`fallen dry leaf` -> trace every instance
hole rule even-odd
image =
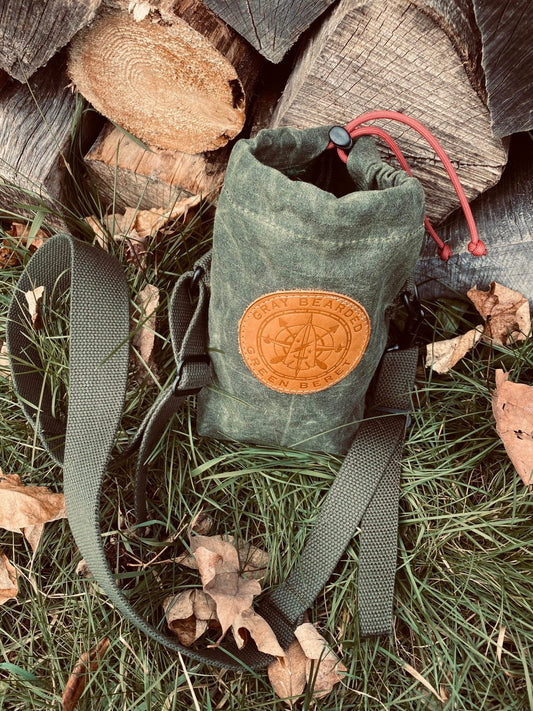
[[[33,326],[36,331],[43,327],[41,309],[44,292],[44,286],[40,286],[29,291],[25,292],[25,296],[31,320]]]
[[[217,617],[221,626],[221,635],[214,646],[219,645],[228,630],[231,626],[238,646],[243,646],[248,636],[242,630],[247,630],[259,649],[283,656],[283,651],[279,645],[273,631],[267,623],[251,609],[253,600],[261,591],[261,587],[257,579],[247,579],[241,575],[239,553],[233,544],[219,536],[207,536],[195,535],[190,537],[190,546],[197,563],[204,591],[215,601]]]
[[[62,698],[62,711],[74,711],[87,683],[89,672],[95,672],[101,660],[107,652],[110,642],[108,638],[103,638],[88,654],[84,652],[74,667],[72,672],[67,682]]]
[[[189,646],[206,632],[210,623],[217,622],[216,615],[216,606],[214,601],[209,595],[198,589],[187,589],[175,596],[167,597],[163,603],[167,625],[178,638],[181,644]]]
[[[167,210],[154,208],[149,210],[139,210],[135,208],[126,208],[125,212],[106,216],[101,222],[94,216],[85,217],[88,224],[92,228],[101,247],[107,249],[109,236],[116,241],[128,240],[136,258],[141,259],[145,252],[148,238],[156,233],[171,222],[180,219],[186,222],[189,211],[200,204],[201,196],[192,196],[177,202],[171,209]]]
[[[196,559],[204,591],[215,600],[218,618],[221,624],[223,636],[232,625],[233,621],[241,611],[251,608],[253,598],[261,592],[261,588],[257,580],[248,580],[240,575],[238,552],[234,546],[218,537],[194,536],[191,540],[191,549]]]
[[[0,377],[7,379],[11,379],[11,371],[9,361],[9,356],[7,347],[7,343],[3,343],[0,352]]]
[[[268,667],[268,676],[273,689],[277,696],[284,700],[289,704],[290,708],[294,707],[294,703],[304,690],[307,682],[306,670],[308,661],[299,642],[295,639],[285,652],[285,657],[275,659]]]
[[[501,370],[495,370],[496,387],[492,397],[492,408],[496,423],[496,430],[504,445],[506,451],[521,479],[527,485],[533,484],[533,387],[525,384],[509,382],[508,374]]]
[[[53,521],[66,517],[64,495],[52,493],[46,487],[26,486],[22,483],[18,475],[3,474],[0,469],[0,528],[23,534],[30,543],[31,547],[35,551],[38,545],[44,524]]]
[[[330,693],[334,685],[343,679],[343,675],[347,669],[328,646],[326,641],[311,623],[304,623],[295,629],[295,636],[300,644],[307,659],[306,669],[307,681],[313,684],[313,696],[318,699]]]
[[[248,543],[240,542],[236,545],[240,566],[240,573],[250,578],[258,580],[262,579],[266,574],[268,562],[268,553],[261,549]],[[191,569],[198,569],[198,564],[194,555],[188,554],[183,554],[174,559],[177,563]],[[231,543],[235,547],[235,538],[231,534],[226,537],[217,536],[211,537]],[[193,527],[192,530],[197,533],[201,533]]]
[[[489,338],[503,345],[525,341],[530,334],[531,324],[529,304],[528,300],[520,293],[495,282],[492,282],[487,293],[476,288],[468,290],[467,295],[485,321],[485,327],[484,334]]]
[[[428,344],[425,365],[432,368],[436,372],[440,374],[446,373],[458,363],[466,354],[470,350],[478,343],[483,334],[483,327],[479,326],[461,335],[451,339]]]
[[[259,651],[277,657],[285,657],[284,651],[279,644],[271,628],[265,620],[251,609],[245,609],[238,614],[234,619],[232,623],[232,629],[234,637],[238,647],[242,648],[248,640],[248,633],[253,639]]]
[[[0,268],[17,266],[22,263],[22,251],[18,248],[22,247],[29,248],[30,252],[36,251],[44,242],[49,237],[47,233],[40,229],[36,233],[34,237],[30,240],[31,224],[25,224],[18,222],[12,222],[10,230],[5,233],[6,237],[2,242],[0,246]]]
[[[144,314],[142,321],[142,325],[136,330],[132,338],[132,343],[139,355],[140,362],[141,366],[150,368],[153,364],[153,354],[156,331],[156,323],[157,309],[159,305],[159,289],[151,284],[147,284],[139,293],[136,299],[137,306],[141,314]]]
[[[0,605],[2,605],[10,599],[16,599],[18,592],[17,577],[18,575],[16,570],[10,562],[4,552],[0,550]]]

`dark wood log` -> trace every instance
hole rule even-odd
[[[494,133],[499,136],[506,136],[514,133],[533,129],[533,16],[531,0],[513,0],[507,3],[500,0],[473,0],[476,19],[481,32],[483,44],[483,65],[485,73],[488,96],[488,105],[491,112]]]
[[[92,25],[77,35],[72,44],[69,65],[69,72],[77,88],[99,112],[148,144],[162,149],[196,153],[214,150],[223,146],[242,130],[246,118],[247,98],[258,76],[260,57],[250,45],[197,0],[167,0],[155,3],[148,14],[128,11],[128,1],[107,2]]]
[[[118,128],[109,124],[102,131],[85,157],[86,166],[103,203],[114,204],[121,210],[133,206],[143,209],[166,208],[185,197],[200,195],[208,198],[214,196],[221,185],[229,156],[229,149],[224,148],[211,153],[192,155],[176,151],[165,151],[147,150],[127,136]]]
[[[46,64],[50,58],[66,45],[77,32],[92,20],[101,0],[3,0],[0,4],[0,67],[13,77],[23,82],[33,75],[35,71]]]
[[[65,57],[59,54],[44,68],[35,73],[26,85],[13,80],[6,84],[0,92],[0,209],[18,214],[26,214],[17,204],[44,205],[51,213],[47,218],[51,223],[64,225],[63,218],[71,201],[72,193],[70,179],[70,151],[72,143],[73,119],[77,103],[76,97],[68,87],[68,80],[65,70]],[[82,140],[86,142],[94,140],[93,127],[88,122],[89,116],[86,112],[87,120],[84,127]]]
[[[456,168],[469,200],[498,182],[506,162],[506,151],[502,141],[492,135],[489,113],[484,98],[480,65],[480,40],[468,0],[418,0],[414,3],[403,0],[341,0],[316,28],[311,39],[298,55],[294,68],[274,114],[273,125],[290,125],[298,127],[336,123],[343,124],[368,110],[387,109],[403,112],[419,120],[438,137]],[[387,130],[397,141],[426,190],[428,216],[438,222],[455,209],[459,203],[446,173],[425,141],[401,124],[385,122],[377,124]]]
[[[306,29],[332,4],[335,0],[231,0],[204,0],[205,4],[253,45],[265,58],[274,63],[278,63]]]
[[[488,289],[491,281],[496,281],[508,287],[519,291],[528,298],[533,307],[533,139],[526,133],[513,135],[508,165],[500,182],[473,202],[471,206],[481,238],[486,242],[488,256],[475,258],[467,252],[468,232],[466,221],[460,212],[454,215],[439,229],[439,235],[452,246],[454,254],[446,264],[435,255],[434,246],[428,244],[417,266],[415,276],[422,298],[432,299],[440,296],[465,298],[467,290],[476,285],[484,290]]]

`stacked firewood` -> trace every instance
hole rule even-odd
[[[502,4],[495,0],[203,0],[11,0],[0,4],[0,212],[28,202],[28,191],[61,220],[69,198],[70,155],[76,110],[87,171],[104,201],[123,207],[164,208],[184,196],[214,196],[220,187],[233,141],[266,127],[341,124],[368,110],[391,109],[411,115],[427,126],[442,143],[456,169],[489,249],[481,281],[496,278],[504,260],[511,260],[516,274],[507,285],[533,293],[533,276],[524,276],[524,266],[533,254],[531,211],[532,174],[529,168],[533,143],[519,136],[507,171],[509,136],[533,129],[533,49],[529,39],[533,24],[525,0]],[[428,217],[439,224],[460,205],[446,173],[425,141],[404,126],[385,121],[379,124],[396,139],[426,191]],[[464,223],[454,214],[441,230],[457,256],[442,266],[429,248],[423,252],[418,276],[428,296],[442,291],[441,282],[460,290],[462,265],[467,239]]]

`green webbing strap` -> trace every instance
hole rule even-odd
[[[118,610],[153,639],[198,661],[231,668],[266,666],[272,659],[249,644],[241,651],[229,640],[226,647],[201,651],[187,649],[146,622],[132,607],[118,587],[106,561],[101,540],[99,520],[100,491],[122,410],[128,368],[128,292],[120,264],[103,251],[62,235],[48,241],[34,254],[21,278],[9,312],[8,339],[14,382],[26,413],[57,462],[63,459],[66,505],[74,538],[94,577]],[[326,582],[358,526],[362,526],[360,581],[361,590],[359,608],[363,635],[390,631],[396,549],[399,460],[416,360],[414,351],[386,354],[377,385],[376,412],[383,415],[364,421],[325,501],[313,533],[286,583],[261,600],[257,608],[272,626],[282,646],[287,647],[293,637],[294,627]],[[140,445],[136,490],[137,511],[143,515],[147,457],[171,416],[187,396],[205,385],[209,374],[205,357],[208,284],[208,261],[202,261],[196,271],[182,276],[175,290],[170,307],[174,350],[178,363],[178,375],[173,387],[163,393],[147,415],[136,444]],[[47,390],[37,348],[32,343],[34,334],[25,303],[24,292],[44,285],[49,307],[71,285],[69,409],[66,428],[54,414],[52,394]],[[377,604],[376,584],[385,590],[386,602]],[[393,514],[391,524],[381,510],[384,502]],[[198,299],[192,304],[189,292],[197,293]],[[374,532],[374,525],[382,526],[377,538]]]

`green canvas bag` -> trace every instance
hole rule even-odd
[[[176,380],[151,407],[128,453],[138,450],[135,501],[138,523],[146,520],[145,490],[149,455],[173,414],[191,394],[198,394],[200,433],[226,439],[347,454],[296,566],[281,585],[262,597],[256,608],[273,629],[283,649],[292,642],[294,629],[327,581],[357,528],[361,527],[358,607],[361,635],[378,635],[391,633],[397,538],[400,460],[417,360],[417,348],[400,349],[388,340],[388,321],[399,298],[417,308],[408,285],[424,236],[424,196],[419,181],[383,162],[367,132],[384,137],[379,127],[360,127],[373,113],[348,126],[298,130],[287,128],[263,131],[253,139],[236,142],[216,211],[212,251],[180,278],[172,294],[169,310],[170,331],[176,362]],[[105,559],[100,532],[99,495],[121,417],[128,370],[129,302],[127,285],[121,264],[104,251],[66,235],[56,235],[35,253],[21,277],[8,312],[8,345],[15,388],[25,412],[52,457],[63,466],[67,512],[74,539],[101,589],[120,612],[159,643],[194,659],[231,668],[264,666],[272,660],[250,641],[241,651],[230,641],[215,649],[189,650],[142,619],[118,587]],[[38,285],[44,285],[50,308],[70,288],[70,363],[68,415],[66,423],[55,418],[52,395],[43,377],[44,367],[33,341],[24,293]],[[370,416],[363,419],[365,399]],[[385,139],[402,160],[401,152]]]

